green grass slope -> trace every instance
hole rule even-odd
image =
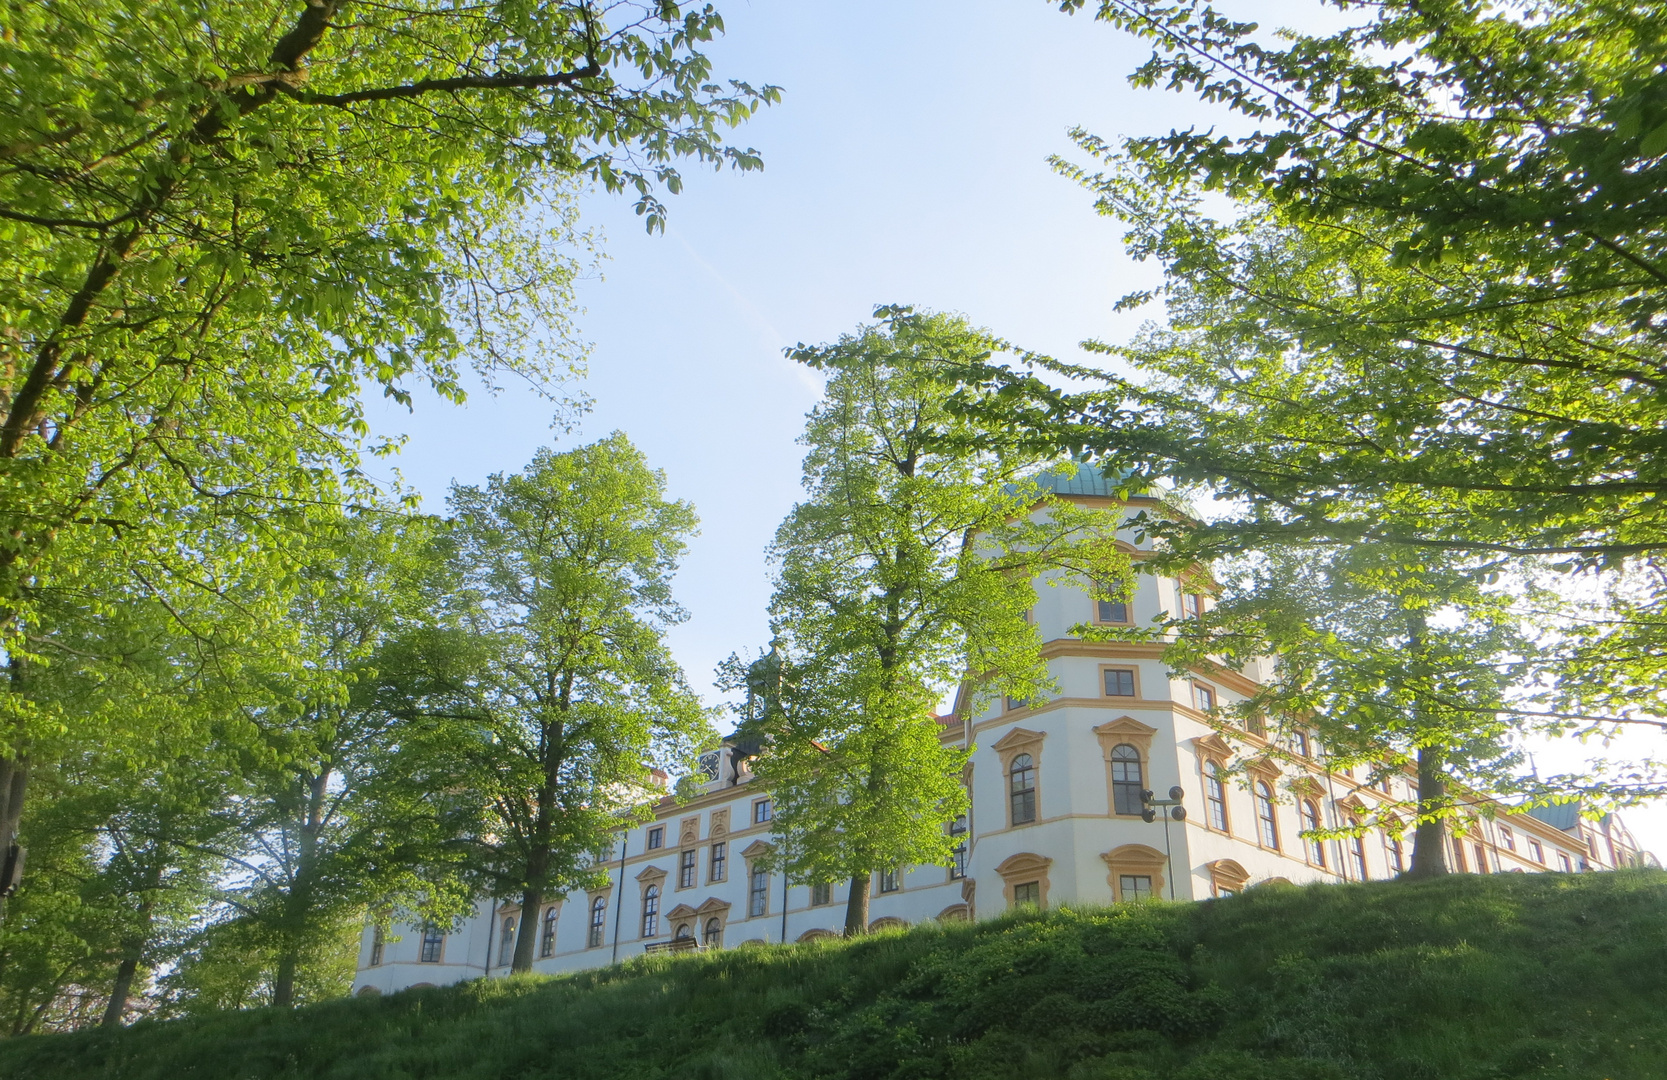
[[[858,941],[647,959],[577,976],[517,978],[322,1005],[292,1013],[267,1011],[64,1036],[37,1036],[0,1043],[0,1076],[46,1080],[251,1080],[255,1078],[697,1080],[791,1077],[881,1080],[1052,1078],[1071,1080],[1489,1080],[1546,1076],[1622,1080],[1667,1079],[1667,873],[1627,874],[1460,876],[1434,882],[1261,888],[1225,901],[1021,914],[974,926],[924,927]]]

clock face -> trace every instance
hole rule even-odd
[[[698,761],[700,769],[709,780],[717,780],[721,751],[711,751],[699,756]]]

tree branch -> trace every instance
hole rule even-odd
[[[298,90],[287,81],[274,80],[267,83],[298,102],[314,105],[344,106],[361,102],[413,98],[428,94],[474,89],[535,89],[570,85],[582,79],[595,77],[601,74],[601,67],[593,59],[581,68],[561,73],[520,75],[508,73],[423,80],[410,84],[355,91],[339,94],[319,94]]]

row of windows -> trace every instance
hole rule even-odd
[[[1142,759],[1137,747],[1125,743],[1114,746],[1110,753],[1113,810],[1116,814],[1139,816],[1144,810],[1142,795],[1144,783]],[[1017,826],[1033,823],[1037,818],[1037,769],[1033,756],[1027,752],[1014,755],[1008,767],[1010,825]],[[952,877],[965,876],[964,841],[957,848],[959,873],[952,871]],[[965,825],[962,821],[960,831],[965,832]]]
[[[1131,667],[1104,667],[1102,671],[1102,694],[1107,697],[1139,698],[1136,668]],[[1209,712],[1216,707],[1218,700],[1216,690],[1207,684],[1194,682],[1190,689],[1191,704],[1200,711]],[[1009,696],[1004,699],[1004,711],[1013,712],[1031,707],[1032,703]]]
[[[1265,848],[1281,851],[1281,840],[1272,788],[1265,780],[1256,780],[1253,786],[1253,800],[1256,814],[1258,842]],[[1319,868],[1328,869],[1328,859],[1324,842],[1312,834],[1322,829],[1322,818],[1318,803],[1314,799],[1300,799],[1297,806],[1308,861]],[[1206,799],[1210,827],[1222,832],[1230,832],[1224,786],[1217,767],[1212,764],[1206,772]],[[1357,880],[1365,880],[1369,877],[1363,836],[1359,834],[1342,838],[1350,869]],[[1401,837],[1385,834],[1385,861],[1392,874],[1404,873],[1408,866]],[[1472,842],[1469,853],[1477,873],[1489,873],[1490,863],[1484,843]],[[1471,868],[1463,841],[1453,840],[1453,869],[1467,873]],[[1544,850],[1539,841],[1531,838],[1529,842],[1530,856],[1538,863],[1546,865]],[[1506,848],[1515,852],[1515,838],[1509,826],[1500,826],[1501,841]],[[1575,866],[1567,853],[1557,851],[1558,870],[1571,873]],[[1359,826],[1359,818],[1353,818],[1353,826]]]
[[[771,798],[766,797],[754,800],[752,806],[752,824],[764,824],[773,820],[773,806]],[[665,826],[658,825],[648,828],[646,835],[646,849],[651,851],[665,848]],[[721,877],[711,880],[723,880]]]
[[[1132,622],[1130,606],[1126,601],[1116,600],[1097,600],[1095,610],[1096,622],[1103,624],[1127,625]],[[1204,597],[1197,593],[1184,593],[1181,597],[1181,617],[1198,619],[1205,609]]]

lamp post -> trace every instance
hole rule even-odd
[[[1142,818],[1149,823],[1156,821],[1159,806],[1169,808],[1164,817],[1165,832],[1166,860],[1169,882],[1169,894],[1172,902],[1175,898],[1173,861],[1169,825],[1170,820],[1185,821],[1186,811],[1183,804],[1185,792],[1183,787],[1176,785],[1169,788],[1169,798],[1165,800],[1156,799],[1152,790],[1143,788],[1141,795],[1143,805]]]

